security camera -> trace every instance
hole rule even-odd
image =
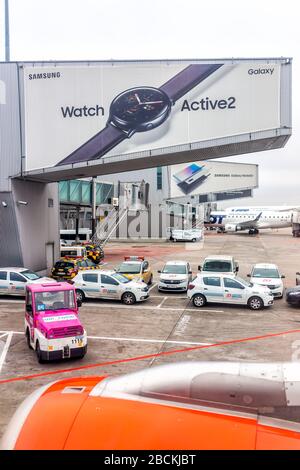
[[[2,201],[2,205],[3,207],[7,207],[7,203],[4,201]]]

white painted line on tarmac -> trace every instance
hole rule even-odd
[[[197,342],[177,341],[166,340],[150,339],[133,338],[113,337],[104,337],[92,336],[88,336],[88,339],[100,339],[105,340],[126,341],[138,342],[157,343],[169,343],[176,344],[197,345],[210,345],[214,343],[211,343]]]
[[[156,287],[158,283],[157,282],[153,284],[151,288],[149,288],[149,292],[155,287]]]
[[[8,330],[4,330],[0,331],[0,333],[2,333],[7,334],[11,332],[14,334],[24,335],[26,333],[22,332],[12,331],[11,330],[7,331]]]
[[[138,304],[142,305],[142,302],[137,303],[135,307],[131,306],[127,306],[120,303],[116,304],[111,304],[103,302],[95,303],[91,302],[89,303],[83,303],[83,307],[104,307],[122,309],[131,309],[138,308]],[[164,307],[160,307],[159,310],[180,311],[184,310],[187,311],[194,311],[194,312],[198,310],[197,308],[193,308],[189,309],[183,306],[182,308]],[[220,313],[224,313],[224,310],[208,309],[199,308],[199,311],[203,312]],[[150,306],[144,305],[140,307],[144,310],[154,310],[158,308],[158,306]],[[0,300],[0,303],[21,303],[25,301],[12,300],[6,301]],[[164,297],[165,300],[171,297]],[[160,298],[162,296],[156,296]],[[155,296],[150,296],[153,297]]]
[[[2,351],[0,358],[0,372],[1,372],[6,356],[12,339],[13,333],[12,331],[11,331],[7,333],[7,337],[6,342]]]
[[[168,296],[166,297],[169,299],[174,299],[178,300],[179,299],[188,300],[188,299],[187,295],[186,297],[179,296],[175,294],[176,295]],[[151,298],[162,298],[162,295],[152,295],[151,293]]]
[[[168,298],[169,297],[164,297],[160,304],[155,308],[160,309],[163,304]]]
[[[7,335],[8,332],[7,331],[3,332],[1,331],[0,333],[4,333],[0,335],[0,339],[1,338]]]
[[[118,341],[143,342],[152,343],[169,343],[176,344],[197,345],[211,345],[215,343],[198,342],[178,341],[165,340],[151,339],[133,338],[117,337],[93,336],[87,336],[88,339],[111,340]],[[7,331],[5,332],[1,331],[0,333],[11,334],[15,334],[24,335],[24,333],[23,332],[11,331]]]
[[[105,307],[113,309],[128,309],[132,310],[140,308],[139,307],[137,303],[136,306],[129,306],[121,304],[96,303],[84,303],[83,306],[88,307]],[[170,311],[189,311],[198,312],[196,311],[202,312],[221,313],[225,313],[225,311],[223,310],[204,309],[202,308],[197,309],[196,307],[188,309],[183,306],[182,308],[164,307],[159,308],[159,311],[165,311],[163,310]],[[158,306],[157,305],[151,306],[140,305],[141,310],[158,310]]]

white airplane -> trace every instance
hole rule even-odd
[[[261,207],[235,207],[229,208],[223,211],[213,211],[210,215],[210,224],[217,224],[227,232],[234,232],[248,230],[249,234],[257,234],[259,229],[292,227],[293,218],[293,211],[300,210],[300,206],[267,206]]]

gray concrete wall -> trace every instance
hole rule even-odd
[[[56,183],[46,185],[39,183],[26,182],[19,180],[14,180],[12,183],[13,197],[15,205],[16,221],[19,230],[19,234],[24,266],[37,271],[45,271],[47,268],[47,244],[53,247],[53,256],[55,261],[59,254],[59,213],[58,190],[58,184]],[[18,201],[28,202],[25,206]]]
[[[21,136],[19,103],[18,80],[18,71],[17,64],[13,63],[0,64],[0,191],[9,191],[11,188],[9,176],[20,173],[21,169]]]
[[[11,192],[0,192],[0,267],[6,267],[23,266],[23,261],[22,252],[17,221],[14,200]]]

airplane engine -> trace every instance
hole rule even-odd
[[[0,449],[46,450],[63,449],[83,450],[162,449],[236,449],[300,450],[300,371],[298,362],[283,363],[209,362],[186,361],[142,369],[122,376],[104,377],[77,377],[58,380],[33,391],[17,409],[3,436]]]
[[[233,224],[225,224],[225,231],[228,232],[232,232],[241,231],[242,229],[239,225]]]

